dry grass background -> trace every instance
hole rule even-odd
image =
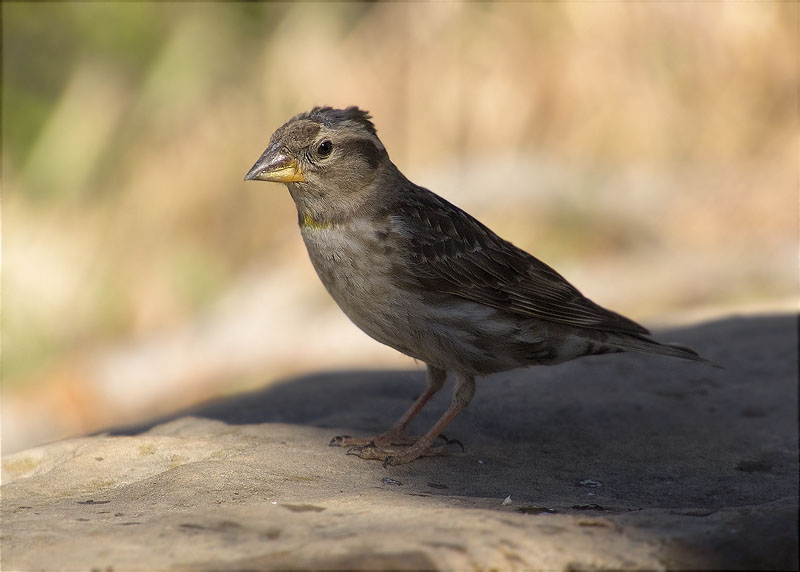
[[[243,183],[242,176],[262,151],[272,130],[292,115],[318,104],[369,108],[390,155],[408,176],[470,211],[505,237],[552,264],[595,300],[653,326],[698,311],[728,312],[796,300],[798,271],[798,3],[582,3],[565,3],[264,3],[112,3],[3,3],[2,433],[4,453],[54,438],[164,412],[215,395],[264,384],[302,372],[351,367],[409,367],[412,362],[370,340],[340,315],[313,274],[297,231],[293,206],[283,186]]]

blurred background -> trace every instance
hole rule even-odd
[[[264,149],[271,132],[290,117],[315,105],[358,105],[369,110],[391,157],[407,176],[469,211],[504,237],[552,265],[592,299],[653,327],[704,320],[736,313],[797,310],[798,275],[798,3],[187,3],[2,3],[2,454],[48,441],[165,414],[209,398],[255,389],[302,374],[332,369],[416,367],[413,361],[367,338],[341,314],[314,275],[296,226],[294,207],[284,185],[243,182],[242,177]]]

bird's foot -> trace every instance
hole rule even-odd
[[[402,430],[396,429],[391,429],[380,435],[375,437],[353,437],[346,435],[336,436],[329,441],[329,446],[356,447],[364,447],[370,445],[375,445],[380,447],[403,446],[409,446],[415,444],[420,438],[406,435]]]
[[[380,447],[405,446],[414,446],[423,436],[410,436],[405,434],[402,430],[391,429],[380,435],[375,437],[353,437],[348,435],[336,436],[331,439],[328,446],[355,447],[364,447],[370,445],[376,445]],[[462,443],[455,439],[448,439],[444,434],[440,434],[437,438],[443,440],[447,445],[456,444],[460,446],[462,451],[464,451],[464,447]]]
[[[419,438],[415,443],[407,447],[399,448],[388,446],[382,446],[372,441],[362,446],[353,446],[348,449],[347,454],[357,456],[362,459],[383,461],[383,466],[398,465],[409,463],[421,457],[426,457],[446,455],[450,452],[449,445],[458,444],[463,452],[464,446],[458,441],[439,436],[445,440],[445,445],[432,445],[433,440],[426,437]]]

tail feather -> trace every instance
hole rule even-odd
[[[687,360],[701,362],[714,367],[721,368],[718,364],[701,356],[694,350],[688,346],[676,343],[662,343],[645,336],[624,335],[617,339],[613,340],[612,345],[617,348],[624,351],[633,351],[663,355]]]

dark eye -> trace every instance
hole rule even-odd
[[[318,156],[322,157],[326,157],[330,155],[332,151],[333,146],[330,140],[324,140],[318,145],[317,152]]]

